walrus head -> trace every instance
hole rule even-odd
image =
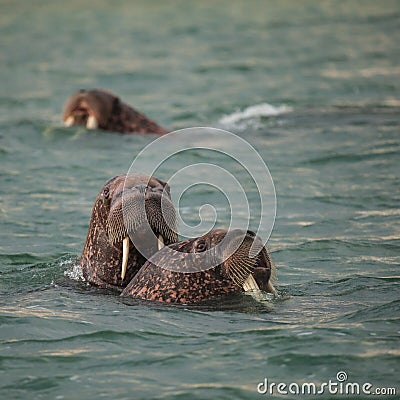
[[[98,89],[86,90],[82,89],[74,94],[68,99],[64,109],[63,119],[65,126],[80,125],[84,126],[88,129],[106,129],[108,120],[115,106],[119,101],[119,99],[111,93],[104,90],[96,90]]]
[[[124,290],[121,295],[142,299],[173,303],[193,303],[215,295],[254,290],[261,290],[275,294],[276,292],[272,283],[274,276],[274,265],[266,248],[259,237],[250,231],[234,230],[229,232],[222,229],[215,229],[203,236],[179,242],[165,247],[151,257]]]
[[[75,125],[79,125],[84,126],[88,129],[99,129],[112,131],[122,133],[151,133],[164,134],[168,131],[146,116],[123,102],[115,95],[103,89],[94,89],[86,90],[82,89],[72,95],[65,104],[63,116],[64,125],[68,127]]]
[[[154,177],[149,177],[141,175],[121,175],[110,179],[102,188],[96,198],[92,212],[88,233],[80,260],[84,278],[90,283],[100,287],[112,289],[120,289],[126,286],[150,256],[163,246],[176,242],[177,238],[175,216],[175,209],[171,201],[169,186],[164,182]]]

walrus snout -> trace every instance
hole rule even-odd
[[[96,129],[99,127],[99,123],[95,116],[90,114],[89,110],[86,109],[82,107],[78,107],[73,113],[74,114],[70,115],[64,119],[64,124],[66,127],[70,127],[74,125],[79,125],[84,126],[88,129]]]
[[[271,259],[267,250],[263,244],[262,240],[253,232],[248,230],[244,231],[236,228],[235,230],[228,232],[223,240],[222,252],[223,265],[226,273],[237,285],[246,291],[253,290],[263,290],[273,293],[277,293],[271,282],[271,277],[274,267]]]
[[[105,129],[109,115],[111,115],[114,106],[114,102],[119,99],[113,95],[105,91],[95,90],[82,90],[72,95],[68,100],[64,108],[63,119],[65,126],[79,125],[84,126],[88,129]]]
[[[120,242],[127,236],[131,236],[140,229],[143,234],[147,225],[154,234],[162,236],[165,243],[170,244],[177,240],[177,235],[175,231],[176,219],[176,215],[174,206],[168,194],[154,190],[154,188],[142,184],[124,191],[111,205],[106,227],[109,239],[113,243]]]
[[[147,259],[165,245],[175,242],[177,240],[175,207],[170,199],[169,191],[165,190],[166,184],[160,181],[144,182],[140,180],[130,180],[126,179],[123,190],[115,196],[110,206],[110,212],[107,221],[107,231],[110,241],[114,244],[121,241],[123,254],[121,268],[121,279],[125,278],[130,249],[134,249]]]
[[[114,177],[105,184],[97,196],[93,210],[87,237],[81,258],[81,263],[84,277],[88,282],[98,286],[117,289],[125,287],[146,261],[151,256],[162,246],[175,242],[177,239],[175,215],[175,209],[170,197],[170,192],[168,184],[154,177],[133,174]]]

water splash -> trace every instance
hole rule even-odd
[[[83,274],[81,265],[75,260],[69,260],[61,264],[64,266],[66,265],[69,267],[64,271],[64,275],[72,280],[79,281],[85,281]]]
[[[229,127],[233,127],[240,128],[244,126],[257,124],[257,121],[262,117],[272,117],[291,112],[292,108],[286,105],[274,106],[270,104],[266,103],[262,103],[254,105],[248,107],[243,110],[238,110],[230,114],[225,115],[221,118],[219,122],[223,125]]]

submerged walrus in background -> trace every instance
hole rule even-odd
[[[177,241],[175,208],[171,201],[169,186],[164,182],[154,177],[149,177],[141,175],[119,175],[107,181],[98,194],[93,207],[89,228],[80,261],[84,278],[93,285],[109,289],[123,289],[146,262],[146,258],[139,252],[128,236],[133,237],[136,244],[140,242],[146,244],[146,249],[144,253],[149,254],[148,258],[162,247]]]
[[[136,133],[143,134],[147,133],[162,134],[169,132],[144,115],[123,102],[115,95],[107,91],[99,89],[86,90],[82,89],[74,94],[67,101],[64,109],[63,120],[66,126],[80,125],[84,126],[88,129],[99,129],[123,133]]]
[[[220,229],[211,231],[202,237],[182,241],[163,248],[148,260],[123,291],[121,296],[129,296],[135,298],[162,302],[188,304],[197,302],[216,295],[254,290],[261,290],[276,294],[272,281],[274,276],[274,266],[266,248],[262,244],[261,239],[250,231],[235,230],[230,232]],[[249,251],[253,243],[259,248],[258,253],[253,259],[249,255]],[[207,253],[207,259],[200,254],[210,249],[214,249]],[[217,246],[226,237],[225,245]],[[214,267],[207,269],[207,264]],[[195,267],[200,263],[199,268]]]

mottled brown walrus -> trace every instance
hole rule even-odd
[[[84,126],[88,129],[99,129],[128,134],[136,133],[141,134],[151,133],[158,134],[166,134],[168,131],[146,116],[123,102],[115,95],[105,90],[99,89],[95,89],[87,90],[81,89],[69,98],[64,108],[63,121],[66,126],[80,125]]]
[[[170,197],[170,189],[166,183],[154,177],[149,177],[141,175],[119,175],[106,182],[98,194],[93,207],[88,233],[81,257],[80,262],[85,280],[91,284],[103,288],[120,290],[127,285],[144,264],[148,258],[163,246],[176,242],[177,238],[175,226],[175,209]],[[141,243],[145,244],[140,253],[136,247]],[[132,243],[131,236],[136,244]]]
[[[198,302],[212,296],[254,290],[261,290],[275,294],[276,292],[272,283],[274,275],[274,266],[267,249],[263,245],[260,238],[250,231],[235,230],[228,232],[222,229],[213,230],[201,237],[182,241],[163,248],[148,260],[123,291],[121,296],[128,296],[139,299],[171,303],[189,304]],[[258,254],[251,257],[249,252],[254,242]]]

